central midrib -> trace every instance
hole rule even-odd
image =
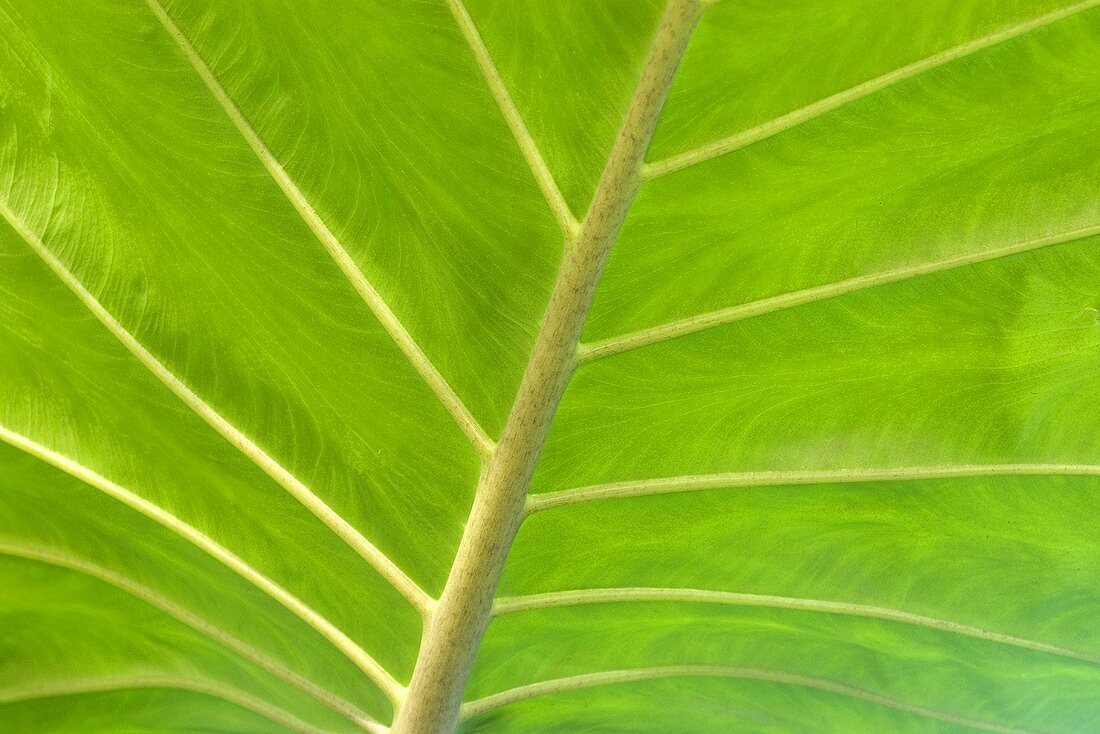
[[[580,333],[606,259],[640,185],[644,155],[675,72],[701,11],[699,0],[669,0],[637,86],[588,211],[560,267],[544,318],[500,440],[485,464],[466,528],[443,592],[434,610],[430,613],[407,695],[398,707],[392,731],[396,734],[442,734],[455,728],[467,675],[491,614],[496,588],[513,539],[524,517],[528,485],[557,406],[577,364]]]

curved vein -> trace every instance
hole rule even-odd
[[[376,570],[423,615],[432,607],[432,600],[419,586],[355,528],[317,496],[304,484],[207,403],[161,362],[120,323],[46,246],[37,235],[18,218],[4,202],[0,202],[0,213],[54,273],[94,315],[155,377],[217,432],[309,510]]]
[[[810,688],[864,701],[902,712],[980,730],[1010,734],[1031,734],[1021,730],[926,708],[829,680],[771,670],[725,666],[679,665],[608,671],[544,681],[512,689],[469,702],[463,706],[463,718],[470,718],[504,706],[542,696],[600,686],[681,677],[727,678],[768,682]]]
[[[325,731],[303,721],[287,711],[242,691],[215,681],[164,675],[145,675],[147,676],[110,677],[72,680],[0,691],[0,705],[26,702],[56,697],[151,689],[186,691],[222,700],[249,711],[300,734],[325,734]]]
[[[857,470],[844,469],[826,470],[741,472],[681,476],[617,482],[533,495],[528,499],[528,513],[565,507],[585,502],[717,489],[754,487],[942,479],[974,477],[1017,476],[1100,476],[1100,465],[1076,464],[991,464],[982,465],[928,466]]]
[[[1100,665],[1100,655],[1091,654],[951,621],[879,606],[779,596],[682,588],[631,587],[625,588],[580,589],[498,599],[494,607],[494,614],[501,615],[539,609],[594,604],[638,602],[682,602],[797,610],[898,622],[956,634]]]
[[[0,541],[0,554],[58,567],[96,579],[120,590],[162,612],[209,638],[301,691],[371,734],[381,732],[381,724],[349,702],[298,674],[267,655],[214,624],[137,581],[124,575],[77,557],[52,550],[4,541]]]
[[[536,144],[525,124],[470,15],[462,0],[447,0],[451,12],[475,59],[489,89],[525,158],[547,203],[567,239],[575,237],[581,224],[570,210]]]
[[[589,362],[723,325],[782,310],[912,278],[985,262],[1061,244],[1065,244],[1100,235],[1100,224],[1066,232],[995,248],[860,276],[700,314],[619,336],[582,345],[579,358],[583,362]]]
[[[166,510],[115,483],[73,460],[5,427],[0,425],[0,440],[58,469],[134,510],[172,532],[204,552],[283,606],[325,638],[361,669],[393,701],[400,701],[405,690],[382,666],[338,628],[298,598],[211,538]]]
[[[1084,0],[1051,12],[1007,27],[988,35],[962,44],[920,60],[749,129],[710,143],[693,150],[646,165],[644,173],[648,181],[743,148],[814,119],[855,101],[914,77],[922,73],[1021,36],[1100,5],[1100,0]]]
[[[148,5],[221,107],[306,224],[334,260],[356,291],[477,450],[484,455],[491,451],[493,442],[457,394],[424,352],[368,279],[342,244],[320,217],[305,196],[239,109],[186,36],[156,0],[147,0]]]

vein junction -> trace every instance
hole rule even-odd
[[[1099,474],[1097,467],[1032,465],[998,467],[910,468],[873,473],[784,472],[668,478],[583,488],[527,498],[527,484],[558,401],[576,365],[579,332],[606,257],[642,180],[670,173],[761,140],[912,76],[1099,4],[1100,0],[1089,0],[939,54],[697,151],[642,167],[642,158],[673,73],[699,13],[699,2],[672,0],[623,127],[583,224],[570,212],[461,0],[447,1],[499,108],[564,234],[577,242],[562,268],[549,311],[499,446],[488,436],[237,107],[210,68],[157,0],[147,0],[151,9],[300,216],[482,456],[485,470],[463,545],[439,604],[298,480],[200,398],[129,333],[2,202],[0,212],[87,307],[168,388],[360,553],[424,615],[427,633],[409,691],[345,635],[295,597],[192,526],[87,468],[2,426],[0,438],[104,492],[180,535],[290,609],[348,656],[391,697],[399,714],[394,731],[423,731],[447,718],[446,708],[456,705],[470,660],[492,608],[496,583],[513,535],[527,513],[591,500],[719,487],[1029,473]],[[596,589],[500,600],[494,610],[500,614],[551,606],[618,601],[678,600],[793,608],[901,621],[1095,662],[1092,656],[943,620],[872,606],[699,590],[653,589]],[[672,666],[597,673],[532,684],[474,701],[461,708],[465,718],[531,697],[600,685],[681,676],[741,678],[813,688],[952,723],[1001,732],[1018,731],[924,708],[822,679],[759,669],[703,666]],[[957,258],[846,281],[699,316],[580,348],[580,359],[587,361],[753,315],[870,286],[1097,233],[1095,228],[992,251],[974,259]],[[219,695],[205,682],[149,678],[0,693],[0,701],[129,687],[173,687]],[[233,647],[239,642],[146,591],[100,573],[101,577]],[[261,701],[224,690],[219,694],[297,731],[313,730]],[[467,643],[457,656],[446,660],[448,643]],[[261,658],[241,648],[244,657]],[[366,719],[368,732],[377,724]]]
[[[695,601],[797,609],[897,621],[1088,662],[1100,663],[1097,656],[959,623],[882,607],[782,597],[680,589],[591,589],[498,600],[494,606],[496,615],[554,606],[625,601]],[[928,479],[934,477],[1067,474],[1100,475],[1098,466],[1024,464],[995,466],[913,467],[857,472],[768,472],[667,478],[589,487],[528,498],[525,513],[561,507],[584,501],[718,487]],[[578,348],[579,361],[585,362],[762,313],[839,295],[848,292],[1100,234],[1100,228],[1092,227],[860,277],[688,319]],[[989,731],[1016,732],[1013,728],[925,708],[832,681],[776,671],[728,667],[676,666],[625,671],[612,671],[532,684],[463,705],[463,719],[538,695],[608,683],[687,675],[743,678],[807,687],[855,698],[916,715]],[[688,161],[666,161],[644,166],[640,179],[649,179],[750,144],[909,77],[1054,22],[1099,3],[1090,0],[1007,29],[909,66],[704,151],[694,153]],[[474,508],[467,531],[479,544],[489,543],[476,535],[480,523],[508,523],[506,510],[512,498],[502,495],[495,499],[495,507]],[[583,220],[574,247],[584,243],[590,222],[601,215],[598,191],[592,208]],[[624,194],[623,215],[641,181],[617,180],[615,190]],[[441,644],[428,634],[416,670],[438,664],[424,648]],[[543,436],[528,433],[522,441],[537,454]],[[491,468],[479,491],[479,500],[497,478]],[[522,386],[512,413],[527,406]],[[576,365],[564,359],[558,369],[571,373]],[[507,427],[497,451],[510,447]],[[464,573],[464,559],[460,550],[455,573]],[[455,603],[445,592],[441,608]],[[537,347],[530,366],[538,366],[539,354]],[[553,299],[548,314],[554,314],[558,306]],[[614,169],[617,148],[607,167]],[[511,536],[501,542],[506,548]],[[563,271],[571,265],[567,257]]]
[[[575,237],[581,224],[572,213],[515,104],[462,0],[447,0],[457,24],[469,46],[489,89],[525,158],[543,194],[563,233],[568,240]]]
[[[398,734],[450,732],[456,724],[463,688],[476,650],[491,614],[492,600],[512,542],[525,513],[524,504],[530,479],[558,404],[576,366],[576,351],[581,329],[607,256],[640,184],[642,160],[675,71],[700,14],[697,0],[671,0],[667,5],[642,75],[584,221],[564,256],[538,336],[500,440],[485,467],[460,546],[435,614],[427,626],[405,704],[397,712],[393,730]]]
[[[913,278],[995,260],[1052,246],[1072,243],[1100,234],[1100,224],[1011,244],[864,275],[696,315],[611,338],[581,345],[580,358],[582,362],[589,362],[751,318]]]

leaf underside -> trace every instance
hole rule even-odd
[[[384,732],[413,674],[424,619],[445,586],[482,470],[508,417],[562,258],[586,215],[663,12],[658,0],[277,1],[3,0],[0,9],[0,730],[7,732]],[[1095,0],[800,0],[791,3],[727,0],[707,3],[658,120],[642,179],[584,323],[579,360],[536,467],[529,502],[465,691],[462,730],[492,732],[1095,731],[1100,720],[1100,346],[1100,3]]]

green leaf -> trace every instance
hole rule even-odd
[[[22,733],[345,732],[1083,732],[1100,726],[1100,319],[1100,0],[797,0],[419,0],[412,2],[165,0],[0,1],[0,730]]]

